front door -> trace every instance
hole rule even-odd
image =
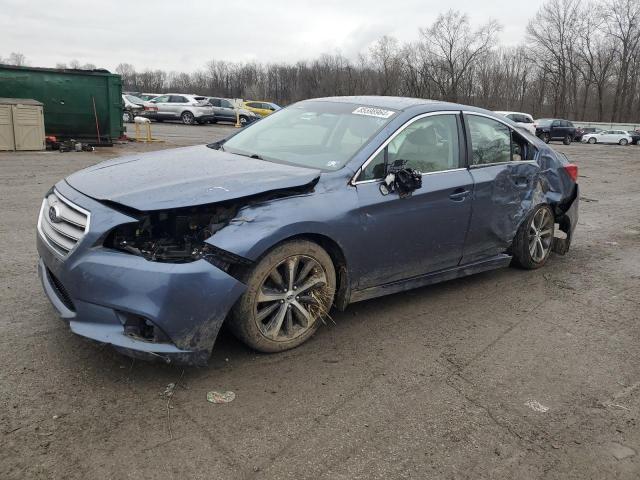
[[[397,131],[377,153],[364,168],[355,181],[357,191],[361,224],[361,243],[369,258],[366,271],[358,272],[360,278],[359,289],[389,283],[448,268],[457,266],[462,256],[463,246],[471,212],[470,196],[472,189],[472,179],[468,169],[464,168],[461,154],[465,147],[461,141],[461,126],[459,112],[421,115]],[[400,159],[407,161],[407,166],[423,172],[422,187],[406,198],[400,198],[397,193],[383,194],[380,189],[385,173],[385,167]]]

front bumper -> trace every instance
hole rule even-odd
[[[206,363],[220,328],[230,309],[247,287],[205,260],[182,264],[171,264],[149,261],[141,257],[111,250],[101,246],[105,234],[116,225],[132,221],[131,217],[119,213],[75,191],[63,181],[55,187],[67,199],[91,212],[92,223],[87,233],[65,259],[49,248],[38,233],[37,246],[40,257],[38,269],[45,293],[62,318],[67,322],[74,333],[102,343],[110,344],[123,353],[140,358],[161,359],[167,362],[202,365]],[[163,341],[157,342],[126,334],[124,324],[132,316],[145,319],[162,333]]]

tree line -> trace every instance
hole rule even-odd
[[[513,110],[531,113],[535,117],[558,117],[587,121],[640,122],[640,0],[607,0],[595,2],[576,0],[547,0],[523,28],[527,32],[523,43],[517,46],[503,46],[497,41],[502,26],[493,20],[475,27],[465,13],[452,10],[440,14],[432,24],[420,29],[414,41],[404,43],[385,35],[354,59],[338,54],[324,54],[315,59],[293,63],[277,62],[270,63],[212,60],[202,69],[191,73],[160,70],[138,71],[132,64],[122,63],[115,69],[122,77],[124,89],[149,93],[185,92],[216,96],[274,101],[284,105],[306,98],[341,95],[394,95],[436,99],[475,105],[494,110]]]

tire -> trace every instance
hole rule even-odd
[[[181,118],[183,124],[188,125],[193,125],[195,122],[195,118],[192,112],[188,111],[186,111],[182,113],[180,118]]]
[[[619,145],[624,146],[628,145],[628,140],[624,138],[619,141]]]
[[[245,116],[243,115],[239,117],[239,119],[240,123],[243,127],[247,125],[249,122],[248,118]]]
[[[542,133],[539,137],[544,143],[548,144],[551,140],[549,133]]]
[[[588,139],[588,143],[593,145],[594,144],[598,143],[597,142],[596,138],[592,137]]]
[[[563,139],[563,144],[566,145],[570,145],[572,142],[572,137],[570,135],[566,135]]]
[[[134,117],[133,113],[127,110],[126,109],[123,113],[123,121],[126,123],[131,123],[134,121]]]
[[[238,339],[254,350],[267,353],[279,352],[297,347],[310,338],[319,327],[322,317],[330,310],[335,295],[336,281],[335,268],[331,259],[324,249],[315,243],[304,240],[293,240],[279,245],[266,254],[253,269],[240,275],[248,288],[233,308],[229,320],[230,330]],[[308,295],[300,295],[301,289],[315,281],[319,282],[303,291]],[[294,273],[292,282],[288,273],[290,268]],[[316,301],[319,296],[321,303]]]
[[[525,269],[536,269],[542,267],[548,260],[552,248],[554,235],[555,221],[553,213],[551,209],[548,205],[540,205],[529,214],[518,230],[511,249],[514,264]]]

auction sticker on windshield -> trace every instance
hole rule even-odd
[[[351,113],[361,115],[372,116],[382,118],[389,118],[396,112],[392,111],[378,108],[369,107],[365,107],[363,106],[358,108]]]

